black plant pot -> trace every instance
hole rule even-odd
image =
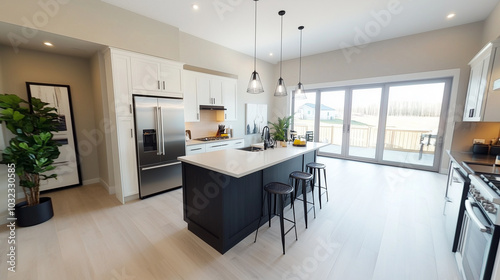
[[[17,219],[16,224],[21,227],[27,227],[36,225],[44,222],[52,218],[54,214],[51,199],[50,197],[41,197],[39,205],[28,206],[26,201],[16,204],[15,209],[15,214]]]

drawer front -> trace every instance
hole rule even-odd
[[[197,145],[191,145],[186,147],[186,155],[190,155],[195,154],[202,153],[206,152],[206,145],[204,144],[201,144]]]

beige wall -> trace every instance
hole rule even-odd
[[[22,26],[32,26],[40,30],[114,47],[176,60],[179,60],[179,37],[178,28],[165,24],[108,4],[98,0],[63,0],[41,1],[24,1],[0,1],[1,21]],[[44,8],[38,3],[52,3],[53,5]],[[24,37],[24,34],[17,34]]]
[[[262,80],[265,92],[261,94],[250,94],[246,92],[247,87],[250,75],[253,71],[253,57],[248,56],[188,34],[180,32],[180,60],[186,64],[227,73],[233,74],[238,76],[237,109],[237,121],[225,122],[226,127],[232,126],[234,137],[244,138],[247,146],[253,143],[260,142],[260,135],[254,135],[246,136],[244,131],[245,121],[245,104],[249,103],[262,104],[268,104],[268,119],[273,121],[273,116],[281,116],[281,110],[274,107],[276,98],[273,96],[274,88],[274,81],[275,65],[261,61],[257,61],[257,70]],[[187,123],[186,128],[192,130],[192,136],[195,137],[211,136],[206,134],[210,132],[212,135],[217,128],[217,123],[213,112],[202,112],[201,117],[201,121],[196,123]]]
[[[100,57],[97,53],[91,59],[92,93],[93,91],[93,103],[95,114],[95,129],[93,134],[95,142],[94,143],[96,149],[99,168],[99,175],[101,182],[108,188],[114,185],[113,177],[108,168],[108,161],[106,141],[107,125],[108,124],[107,119],[104,115],[103,105],[105,97],[103,97],[103,92],[102,88],[106,81],[101,78],[101,70]]]
[[[485,45],[489,42],[496,39],[500,36],[500,2],[485,21],[483,33],[483,38],[482,42],[484,46]]]
[[[33,82],[68,85],[70,86],[73,113],[78,144],[80,152],[82,180],[94,180],[99,178],[99,166],[97,158],[97,151],[92,144],[96,141],[91,137],[95,129],[95,119],[94,100],[92,92],[90,70],[90,63],[88,59],[63,56],[28,50],[22,50],[16,54],[8,47],[0,46],[0,59],[3,70],[3,86],[0,90],[3,93],[15,94],[26,100],[27,98],[26,82]]]

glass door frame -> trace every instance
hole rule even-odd
[[[314,124],[315,133],[314,134],[314,141],[319,142],[321,94],[324,92],[333,91],[344,91],[344,111],[342,145],[340,154],[336,154],[318,151],[318,155],[383,164],[395,166],[413,168],[421,170],[438,171],[441,163],[445,132],[451,94],[451,90],[453,85],[453,77],[444,77],[442,78],[432,78],[369,84],[348,86],[332,87],[313,89],[307,92],[316,92],[316,114]],[[429,166],[383,160],[383,156],[384,148],[389,96],[389,88],[395,86],[413,85],[435,83],[444,82],[445,84],[441,106],[441,110],[435,147],[433,165]],[[377,141],[375,155],[373,159],[364,157],[348,156],[349,146],[350,128],[352,108],[352,92],[357,89],[376,88],[378,87],[382,88],[379,113],[379,121],[377,133]],[[293,93],[290,107],[293,115],[295,105]]]

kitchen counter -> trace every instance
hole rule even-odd
[[[487,154],[488,155],[482,154],[474,154],[470,152],[448,151],[447,151],[450,157],[450,159],[457,163],[465,174],[471,174],[471,171],[463,165],[463,162],[492,165],[495,161],[495,156]]]
[[[230,149],[211,152],[180,157],[178,159],[183,162],[205,168],[227,175],[237,178],[241,177],[277,164],[298,156],[304,154],[311,152],[328,145],[324,143],[308,142],[306,147],[298,147],[290,145],[286,147],[281,147],[259,151],[249,151]]]
[[[177,158],[182,162],[183,214],[189,230],[222,254],[234,246],[257,229],[259,221],[262,215],[261,225],[268,221],[267,208],[263,209],[263,202],[264,186],[271,182],[288,182],[290,173],[294,171],[305,171],[307,163],[316,161],[317,150],[328,144],[308,142],[305,148],[292,146],[275,148],[256,152],[234,149],[222,150],[184,156]]]

